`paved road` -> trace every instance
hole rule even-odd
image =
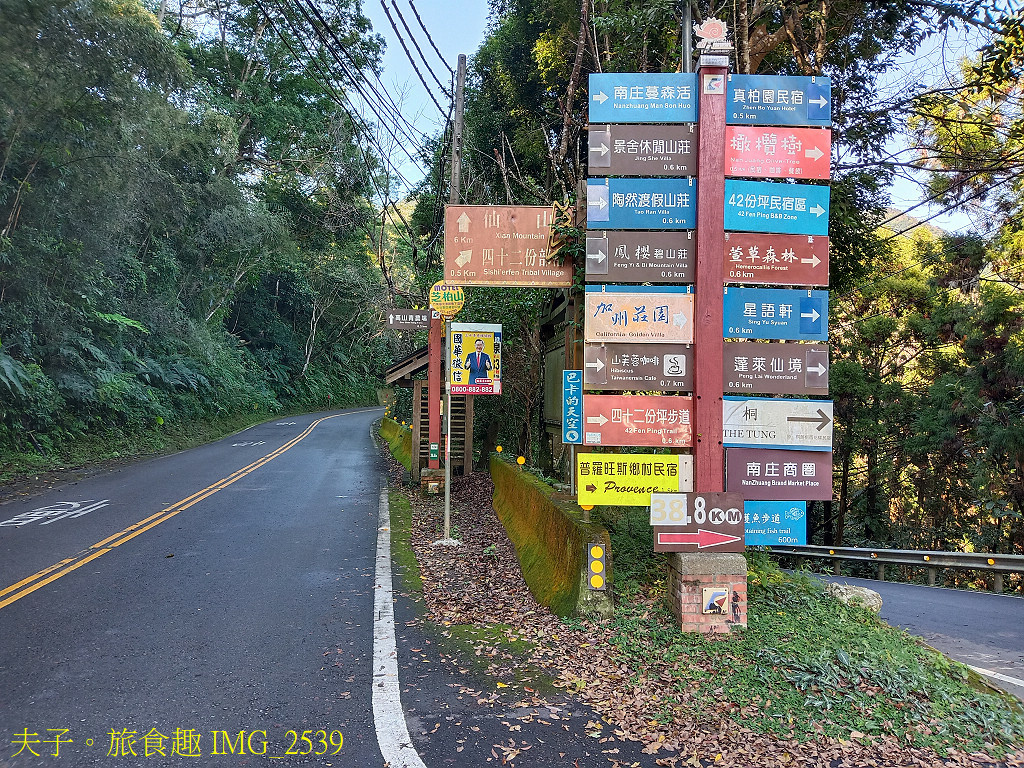
[[[866,587],[880,593],[883,601],[881,617],[891,625],[901,627],[947,655],[974,668],[991,679],[993,683],[1024,700],[1024,599],[994,594],[844,577],[821,576],[826,580]]]
[[[372,613],[380,470],[369,427],[382,411],[367,409],[273,421],[201,448],[111,472],[0,509],[0,766],[109,765],[117,754],[121,765],[227,764],[210,756],[235,752],[230,764],[272,761],[279,765],[382,765],[371,710]],[[191,749],[203,758],[183,758]],[[59,736],[59,758],[52,757]]]

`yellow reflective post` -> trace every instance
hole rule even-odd
[[[607,585],[606,562],[606,558],[605,545],[598,543],[592,543],[588,545],[588,583],[591,590],[605,590]]]

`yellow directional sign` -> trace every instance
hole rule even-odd
[[[646,506],[650,504],[652,493],[672,493],[693,491],[693,457],[689,455],[618,454],[582,453],[577,456],[577,476],[578,504],[586,505]]]

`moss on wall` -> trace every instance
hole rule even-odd
[[[563,617],[585,613],[610,613],[612,605],[611,590],[613,579],[609,534],[602,526],[582,522],[582,510],[573,502],[557,498],[554,491],[531,474],[492,455],[490,469],[495,488],[493,506],[516,549],[526,582],[537,601]],[[587,544],[596,541],[603,542],[607,553],[607,576],[609,589],[603,593],[586,588]]]
[[[383,418],[381,422],[380,431],[381,436],[387,441],[392,454],[406,469],[411,471],[412,433],[411,429],[402,425],[390,418]]]

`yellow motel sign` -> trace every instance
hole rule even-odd
[[[582,453],[577,455],[577,476],[578,504],[586,505],[649,506],[653,493],[668,493],[689,492],[693,490],[693,455],[674,455]]]

